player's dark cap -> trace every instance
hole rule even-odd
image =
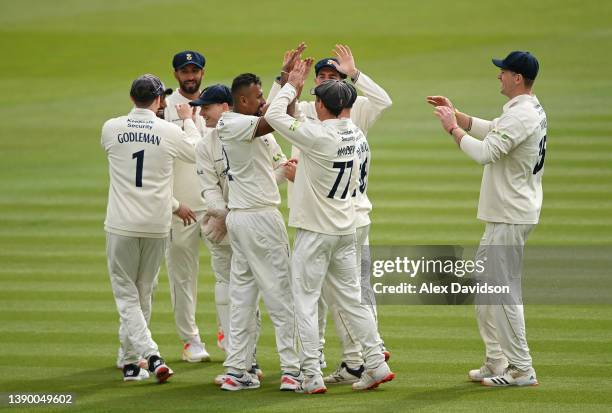
[[[226,103],[230,106],[234,105],[232,95],[230,90],[227,86],[220,84],[216,84],[208,87],[204,89],[201,93],[198,98],[188,103],[192,106],[199,106],[211,104],[219,104]]]
[[[504,59],[492,59],[493,64],[501,69],[510,70],[516,73],[523,75],[526,79],[535,80],[539,70],[539,63],[535,56],[531,55],[529,52],[517,51],[513,51]]]
[[[206,61],[204,56],[196,51],[187,50],[177,53],[174,57],[172,63],[174,70],[177,70],[191,63],[201,69],[203,69],[205,65]]]
[[[320,84],[315,88],[311,90],[311,94],[316,95],[331,112],[338,112],[347,107],[349,103],[355,103],[351,101],[352,97],[351,85],[346,82],[337,80],[326,80]]]
[[[329,58],[325,58],[318,61],[315,65],[315,75],[318,75],[320,70],[324,68],[330,68],[338,72],[341,78],[344,79],[348,76],[338,71],[335,66],[330,62],[333,61],[337,63],[338,63],[338,59],[330,57]]]
[[[345,82],[348,87],[349,87],[351,94],[349,101],[346,105],[347,108],[352,108],[357,98],[358,94],[356,88],[350,83]]]
[[[168,95],[172,94],[173,90],[169,88],[165,88],[165,86],[157,76],[150,74],[144,74],[133,81],[129,95],[138,101],[143,102],[154,100],[157,96]]]

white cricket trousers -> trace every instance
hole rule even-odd
[[[141,357],[146,358],[152,355],[159,355],[158,346],[153,340],[148,325],[150,321],[152,294],[157,285],[159,270],[166,243],[166,238],[141,238],[124,236],[106,232],[106,246],[110,279],[117,308],[120,316],[119,339],[124,356],[123,363],[128,364],[138,362]]]
[[[200,242],[202,238],[201,223],[205,212],[196,212],[197,221],[187,226],[183,224],[183,220],[173,214],[171,230],[168,240],[166,251],[166,261],[172,305],[177,331],[181,340],[185,343],[201,341],[196,321],[197,291],[199,268],[199,252]]]
[[[494,277],[493,282],[498,285],[511,285],[511,289],[518,292],[513,296],[522,304],[511,304],[505,303],[480,305],[476,305],[476,313],[480,334],[485,344],[486,358],[497,359],[506,359],[511,364],[522,370],[532,367],[532,360],[527,343],[525,323],[520,286],[522,273],[523,249],[528,236],[534,225],[496,223],[487,223],[485,231],[476,254],[476,260],[486,260],[484,275],[488,277]]]
[[[385,360],[381,350],[381,342],[376,331],[376,325],[373,315],[361,302],[361,291],[356,252],[356,234],[342,235],[330,235],[297,229],[292,260],[292,285],[299,338],[303,354],[302,370],[306,376],[320,375],[319,352],[318,302],[322,293],[327,302],[337,306],[349,335],[360,343],[365,363],[367,369],[376,368]]]
[[[290,282],[289,246],[287,233],[282,215],[276,208],[252,210],[233,210],[229,212],[226,222],[232,250],[230,281],[230,312],[229,347],[224,365],[230,373],[241,374],[252,367],[246,362],[252,354],[252,349],[249,344],[255,332],[253,328],[256,315],[258,297],[260,292],[275,329],[277,349],[280,357],[281,371],[296,373],[300,370],[299,358],[295,348],[295,320]]]
[[[220,330],[223,334],[223,339],[219,342],[224,349],[228,349],[230,325],[230,297],[229,292],[232,250],[230,244],[225,243],[225,239],[222,243],[214,243],[207,239],[204,240],[211,256],[211,267],[215,277],[215,301]],[[257,332],[251,338],[251,347],[253,352],[258,339],[261,328],[261,319],[259,309],[257,306],[256,316],[252,321],[255,325],[249,325],[248,330]],[[249,365],[248,359],[246,364]]]
[[[366,225],[356,229],[356,243],[357,267],[359,271],[361,292],[361,302],[364,307],[371,312],[375,322],[377,339],[382,342],[378,330],[375,294],[372,288],[370,279],[371,273],[371,262],[368,237],[370,225]],[[357,337],[352,337],[346,326],[345,316],[337,303],[327,303],[333,319],[336,332],[341,342],[343,351],[342,360],[351,368],[357,369],[363,364],[363,360],[360,343]]]

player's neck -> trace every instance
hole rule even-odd
[[[527,95],[531,96],[532,94],[532,90],[527,88],[518,88],[509,93],[505,96],[510,100],[511,100],[518,96],[523,95]]]

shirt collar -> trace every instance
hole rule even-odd
[[[321,122],[325,124],[340,125],[347,122],[350,119],[344,118],[331,118]]]
[[[538,100],[537,99],[534,95],[525,94],[521,94],[513,98],[506,103],[503,107],[503,111],[505,112],[509,109],[516,104],[523,103],[534,99]]]
[[[173,99],[175,100],[180,104],[185,103],[189,103],[191,100],[187,98],[180,93],[180,88],[176,88],[172,95],[170,96],[177,96]]]
[[[130,111],[130,115],[131,114],[144,117],[155,118],[156,114],[151,110],[150,109],[133,107],[134,108]]]

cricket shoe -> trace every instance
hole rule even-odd
[[[215,377],[213,381],[214,381],[214,384],[218,385],[216,386],[221,386],[225,381],[226,377],[227,379],[227,374],[220,374],[216,376]]]
[[[261,368],[260,367],[257,363],[253,363],[251,368],[252,369],[248,370],[248,373],[256,377],[257,377],[257,379],[261,381],[264,377],[264,374]]]
[[[482,384],[486,386],[493,387],[522,386],[536,386],[539,384],[537,380],[535,370],[531,367],[527,370],[519,370],[516,366],[510,365],[504,370],[503,374],[492,377],[482,379]]]
[[[227,373],[225,376],[225,379],[221,387],[222,390],[231,391],[236,391],[248,389],[255,389],[260,387],[260,381],[255,377],[248,373],[244,373],[239,375],[231,373]]]
[[[124,362],[124,358],[125,354],[121,346],[118,349],[117,359],[116,363],[116,367],[121,370],[123,369],[125,364]],[[141,358],[140,359],[137,364],[139,367],[143,369],[147,369],[148,365],[147,361],[145,359]]]
[[[504,371],[508,364],[506,359],[495,359],[487,358],[484,364],[478,369],[470,370],[468,374],[470,380],[476,382],[480,382],[484,379],[502,375]]]
[[[366,390],[373,389],[377,388],[380,384],[391,381],[395,378],[395,375],[390,369],[386,362],[382,362],[377,368],[365,370],[361,376],[360,380],[352,384],[352,390]]]
[[[353,369],[349,368],[345,362],[342,362],[340,366],[331,374],[323,378],[325,384],[351,384],[357,382],[361,377],[364,370],[364,366],[362,365],[357,369]]]
[[[264,375],[262,371],[256,363],[248,372],[250,374],[257,378],[260,382],[263,379]],[[224,383],[226,378],[227,378],[227,374],[218,374],[214,379],[214,384],[220,386]]]
[[[318,374],[310,377],[306,376],[303,381],[301,387],[295,390],[295,391],[299,393],[310,394],[321,394],[326,392],[327,388],[323,380],[322,375]]]
[[[282,374],[281,378],[280,391],[295,391],[300,390],[303,382],[304,378],[301,372],[295,373],[286,372]]]
[[[325,356],[322,350],[320,350],[319,353],[319,359],[320,369],[322,370],[327,368],[327,364],[325,358]]]
[[[192,363],[195,363],[203,361],[210,361],[211,359],[210,354],[206,350],[205,346],[202,342],[198,340],[199,341],[192,341],[185,344],[182,354],[182,360]]]
[[[160,384],[164,383],[174,374],[172,370],[166,365],[164,359],[156,355],[153,355],[148,358],[148,367],[149,371],[155,374],[157,380]]]
[[[127,364],[123,366],[124,381],[140,381],[145,380],[149,378],[149,374],[147,370],[143,368],[141,368],[136,364]]]

